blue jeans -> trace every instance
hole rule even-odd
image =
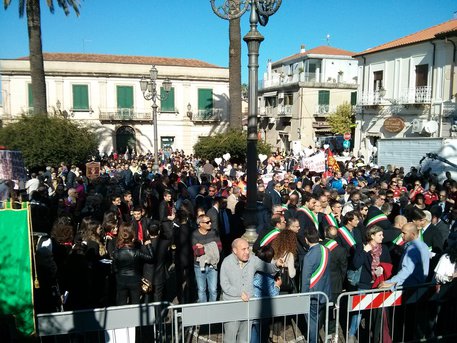
[[[200,303],[209,301],[212,302],[217,300],[217,280],[218,272],[214,267],[209,265],[205,265],[205,269],[201,270],[199,265],[194,265],[195,276],[197,285],[198,293],[198,302]],[[207,294],[207,289],[209,294],[209,299],[208,301]]]

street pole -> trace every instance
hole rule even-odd
[[[158,173],[159,169],[158,143],[158,125],[157,110],[158,106],[157,104],[157,100],[164,101],[167,99],[172,86],[171,81],[167,78],[162,82],[162,86],[166,94],[158,94],[157,90],[157,86],[156,82],[158,77],[158,71],[156,67],[152,65],[150,72],[149,79],[143,76],[140,82],[140,86],[143,96],[145,100],[152,100],[152,123],[154,127],[154,160],[153,169],[154,173]]]
[[[215,14],[221,18],[229,20],[241,17],[250,8],[250,30],[243,39],[247,43],[248,49],[248,114],[247,149],[247,202],[244,216],[245,222],[246,232],[244,236],[252,246],[257,236],[256,230],[257,222],[256,210],[257,206],[257,153],[258,129],[257,125],[258,103],[258,60],[260,44],[264,38],[257,29],[258,22],[263,26],[267,24],[269,16],[273,15],[279,8],[281,4],[282,0],[219,0],[223,3],[219,6],[216,5],[216,0],[211,0],[212,9]]]

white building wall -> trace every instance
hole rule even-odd
[[[135,130],[138,152],[152,150],[154,141],[152,119],[150,123],[133,120],[112,123],[102,122],[98,118],[102,112],[117,109],[117,86],[133,86],[134,111],[152,115],[152,101],[145,100],[140,89],[140,78],[149,74],[150,65],[120,64],[110,63],[62,62],[45,62],[48,110],[51,114],[56,112],[58,100],[61,105],[61,111],[75,115],[71,119],[90,124],[101,138],[100,151],[110,153],[115,147],[116,130],[122,126],[130,126]],[[159,73],[157,88],[158,92],[165,77],[170,78],[175,94],[175,113],[160,113],[160,101],[158,101],[158,128],[160,149],[160,137],[174,137],[174,149],[182,149],[188,154],[193,152],[192,148],[200,136],[206,136],[226,130],[229,126],[228,99],[228,68],[212,68],[169,66],[156,66]],[[28,85],[31,81],[29,74],[29,61],[13,60],[0,60],[0,71],[2,80],[3,112],[1,120],[13,120],[28,110]],[[187,117],[187,104],[191,104],[192,112],[197,113],[198,107],[198,88],[213,89],[213,108],[222,110],[222,117],[220,121],[212,122],[198,122]],[[73,105],[73,88],[75,84],[88,84],[89,105],[92,111],[79,111],[71,112]]]

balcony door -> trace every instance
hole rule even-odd
[[[425,65],[416,65],[415,69],[416,77],[416,87],[418,87],[427,86],[428,82],[428,64],[423,64]]]

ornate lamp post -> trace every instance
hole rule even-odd
[[[162,95],[157,93],[157,84],[158,72],[157,68],[153,65],[150,70],[149,79],[143,76],[140,82],[140,87],[145,100],[152,100],[152,113],[153,115],[152,122],[154,126],[154,159],[153,170],[156,174],[159,170],[158,158],[158,134],[157,111],[158,106],[157,104],[157,100],[161,101],[165,101],[167,99],[172,86],[171,81],[167,78],[162,82],[162,86],[165,92],[166,93]]]
[[[246,231],[245,238],[252,244],[256,237],[256,226],[257,222],[256,215],[257,191],[257,145],[258,135],[257,120],[258,102],[257,98],[258,94],[258,59],[260,44],[264,38],[257,29],[258,22],[263,26],[267,24],[268,18],[278,10],[281,4],[282,0],[210,0],[213,11],[216,15],[224,19],[229,20],[239,18],[250,9],[250,31],[244,36],[243,40],[247,43],[249,60],[248,65],[249,74],[248,75],[248,124],[247,147],[247,203],[245,217],[245,221]],[[221,2],[220,6],[216,5],[216,2]]]

